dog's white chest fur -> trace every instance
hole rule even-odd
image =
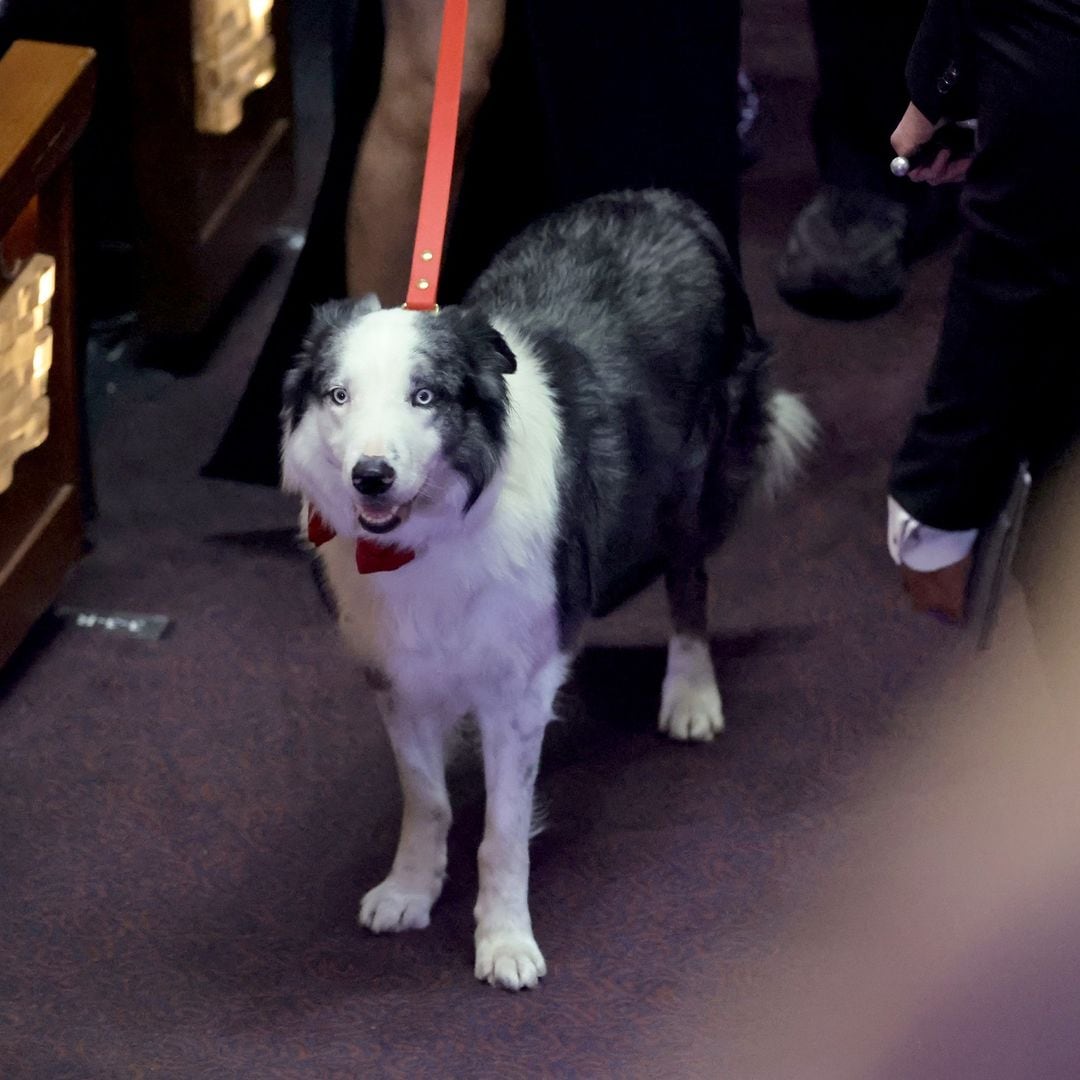
[[[536,567],[542,572],[513,578],[493,576],[482,563],[486,556],[483,545],[464,547],[448,560],[444,545],[437,563],[421,556],[404,568],[379,575],[359,575],[356,570],[350,541],[335,539],[320,549],[340,610],[340,626],[347,641],[362,659],[390,677],[399,690],[416,698],[435,699],[462,715],[478,705],[477,697],[503,696],[509,686],[525,683],[559,649],[552,584],[542,581],[549,566]]]
[[[560,652],[552,551],[556,538],[556,457],[559,447],[558,419],[541,371],[520,345],[518,371],[510,378],[511,404],[507,444],[499,477],[463,519],[445,521],[445,531],[418,545],[416,560],[394,571],[363,575],[356,570],[352,539],[338,537],[319,548],[338,605],[343,635],[361,659],[387,674],[399,690],[464,713],[480,705],[476,698],[502,697],[527,683]]]

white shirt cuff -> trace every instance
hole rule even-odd
[[[917,571],[927,572],[937,570],[958,562],[971,552],[978,534],[978,529],[953,531],[937,529],[920,523],[904,510],[893,498],[888,497],[888,512],[887,540],[890,554],[896,564],[903,564]]]

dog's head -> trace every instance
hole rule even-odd
[[[420,521],[452,509],[461,514],[470,509],[497,471],[505,438],[508,404],[506,377],[516,369],[515,357],[500,334],[477,312],[451,307],[436,315],[399,309],[381,310],[374,296],[362,300],[332,302],[317,309],[305,346],[284,384],[282,461],[284,486],[305,496],[340,535],[388,534],[413,518],[408,534],[416,533]]]

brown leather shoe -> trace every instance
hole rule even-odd
[[[958,562],[934,571],[923,572],[914,570],[904,564],[900,566],[901,582],[916,611],[930,613],[954,625],[962,625],[965,618],[965,607],[968,581],[972,565],[972,556],[968,555]]]

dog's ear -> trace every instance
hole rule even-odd
[[[515,355],[500,332],[484,320],[480,320],[482,324],[481,339],[484,344],[493,354],[499,374],[504,375],[513,374],[517,369],[517,360]]]
[[[508,397],[508,389],[505,377],[514,373],[518,367],[516,357],[501,334],[478,312],[456,309],[457,331],[463,346],[469,370],[468,379],[473,401],[478,408],[485,423],[493,433],[502,429]]]
[[[333,299],[320,304],[314,309],[311,323],[307,337],[308,342],[315,342],[329,331],[344,329],[357,319],[381,309],[380,301],[376,294],[370,293],[358,299],[350,298]]]
[[[281,419],[286,432],[295,429],[317,389],[330,358],[330,343],[335,334],[345,328],[357,318],[379,308],[378,298],[371,294],[360,300],[342,299],[332,300],[319,305],[313,311],[311,321],[298,353],[283,382]]]
[[[516,357],[500,333],[479,312],[458,308],[447,308],[438,317],[452,333],[465,365],[465,376],[460,400],[464,410],[464,428],[460,442],[453,454],[453,466],[467,480],[468,494],[463,510],[468,512],[496,472],[504,442],[510,390],[505,377],[517,369]]]
[[[284,378],[282,386],[282,406],[280,414],[281,425],[286,433],[291,433],[299,423],[313,394],[319,365],[329,336],[332,332],[335,324],[330,313],[326,309],[331,305],[322,305],[314,311],[306,334],[296,355]]]
[[[454,309],[459,331],[468,349],[469,353],[479,369],[505,376],[514,373],[518,367],[516,357],[504,338],[480,313],[470,309]]]

